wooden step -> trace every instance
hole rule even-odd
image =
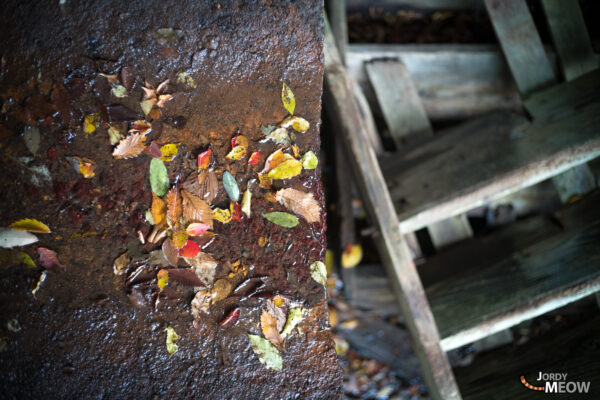
[[[597,206],[600,201],[600,195],[597,191],[581,201],[565,208],[557,217],[563,218],[564,231],[521,249],[505,259],[478,271],[467,271],[426,288],[426,293],[442,338],[442,349],[449,350],[469,343],[592,294],[600,290],[600,212]]]
[[[557,121],[535,121],[531,124],[523,117],[513,113],[497,112],[474,120],[439,135],[428,143],[407,150],[403,156],[397,156],[390,162],[382,162],[382,168],[398,212],[401,232],[411,232],[435,222],[467,211],[488,201],[511,193],[546,179],[600,156],[600,101],[584,107]]]
[[[466,367],[459,367],[454,370],[464,400],[481,400],[504,399],[519,400],[553,398],[578,400],[583,399],[600,399],[600,383],[598,379],[600,368],[600,316],[595,308],[582,306],[581,311],[586,317],[569,324],[559,324],[546,333],[518,346],[510,345],[477,355],[473,363]],[[578,393],[564,394],[537,393],[524,387],[520,380],[521,375],[532,385],[544,386],[543,382],[536,381],[540,372],[549,372],[568,373],[566,380],[575,382],[592,381],[587,394]]]

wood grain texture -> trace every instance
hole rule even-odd
[[[577,0],[542,0],[541,2],[546,15],[553,43],[559,57],[559,62],[565,79],[569,81],[598,68],[598,60],[593,51],[581,10]]]
[[[349,44],[346,59],[348,70],[362,87],[369,101],[374,102],[376,98],[367,78],[365,63],[379,59],[402,60],[412,78],[430,120],[449,119],[459,119],[483,114],[492,110],[503,109],[516,110],[520,109],[521,101],[507,65],[499,47],[495,45],[403,45]]]
[[[373,149],[367,145],[364,121],[361,119],[358,105],[354,97],[347,73],[341,62],[330,27],[326,20],[325,58],[326,82],[326,99],[331,111],[337,113],[342,124],[344,143],[366,208],[373,222],[380,232],[384,250],[382,257],[394,284],[400,307],[406,319],[407,325],[413,341],[415,352],[421,363],[421,367],[432,398],[437,399],[461,399],[448,361],[439,344],[440,339],[420,281],[411,259],[409,251],[400,231],[397,217]]]
[[[515,81],[522,96],[526,97],[533,92],[554,84],[556,80],[551,64],[546,55],[540,38],[528,8],[525,0],[484,0],[485,4],[493,26]]]
[[[465,212],[486,202],[539,182],[600,156],[600,103],[593,103],[558,121],[536,121],[529,123],[522,117],[509,113],[496,113],[471,121],[435,138],[429,143],[407,151],[403,157],[397,157],[383,169],[391,188],[391,194],[397,206],[402,232],[414,231],[442,219]]]

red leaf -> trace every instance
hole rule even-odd
[[[189,240],[187,240],[183,248],[179,251],[179,255],[186,258],[195,257],[200,251],[199,245],[195,241]]]
[[[236,145],[236,140],[239,135],[240,134],[236,134],[236,135],[232,137],[231,142],[231,146],[233,149]]]
[[[248,163],[251,165],[257,165],[260,160],[261,156],[261,153],[257,151],[258,152],[253,152],[250,157]]]
[[[191,268],[177,268],[173,269],[168,269],[167,272],[168,272],[169,280],[173,281],[185,286],[196,287],[204,287],[205,285],[193,271]]]
[[[211,147],[209,149],[198,155],[198,169],[207,169],[211,161],[212,151]]]
[[[65,266],[61,264],[58,258],[57,253],[52,250],[45,248],[41,247],[37,249],[39,257],[40,262],[44,268],[50,270],[55,271],[59,270],[66,271]]]
[[[240,204],[236,203],[237,202],[230,201],[230,211],[232,216],[232,220],[236,221],[241,222],[242,214],[241,208]]]

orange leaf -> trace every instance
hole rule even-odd
[[[277,328],[277,322],[276,318],[263,309],[261,316],[261,328],[264,336],[275,346],[280,349],[283,349],[283,340]]]
[[[173,187],[169,192],[166,197],[167,209],[167,222],[171,228],[179,224],[179,219],[183,216],[182,198],[177,187]]]
[[[158,197],[153,191],[152,193],[153,199],[152,203],[151,210],[152,217],[155,223],[155,224],[159,224],[165,220],[167,209],[165,201]]]
[[[280,203],[293,212],[302,216],[310,223],[320,221],[320,208],[318,203],[313,197],[312,193],[307,193],[291,188],[287,188],[278,191],[275,196]]]
[[[187,223],[198,222],[207,225],[212,229],[213,225],[212,224],[213,213],[208,203],[184,189],[181,191],[183,198],[183,216]]]
[[[285,160],[285,155],[281,149],[279,149],[273,153],[266,159],[264,169],[260,172],[265,174],[280,164]]]
[[[117,159],[123,159],[132,158],[137,156],[142,153],[145,147],[144,140],[145,142],[145,138],[138,133],[134,133],[126,138],[122,139],[117,146],[113,152],[113,156]]]
[[[167,284],[168,282],[168,274],[167,270],[163,269],[162,269],[158,272],[157,277],[157,283],[161,291]]]

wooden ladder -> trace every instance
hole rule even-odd
[[[505,111],[492,113],[431,136],[421,108],[415,102],[410,77],[403,76],[402,62],[373,63],[366,68],[388,125],[401,151],[380,165],[369,139],[372,135],[353,92],[354,83],[345,69],[330,28],[326,22],[325,56],[326,78],[326,104],[336,114],[345,148],[365,206],[380,233],[380,252],[396,294],[432,397],[436,399],[457,399],[461,397],[445,352],[504,329],[600,290],[600,252],[597,245],[600,234],[600,216],[595,178],[585,162],[600,156],[600,71],[576,0],[542,0],[565,81],[558,83],[524,0],[485,0],[485,4],[526,110],[531,118]],[[562,226],[546,235],[531,235],[540,241],[525,240],[512,254],[497,254],[488,260],[475,260],[479,268],[470,268],[424,290],[403,236],[425,227],[431,227],[490,201],[535,184],[551,177],[563,202],[588,195],[556,214]],[[405,146],[402,138],[406,134],[431,137]],[[390,70],[398,75],[389,77]]]

